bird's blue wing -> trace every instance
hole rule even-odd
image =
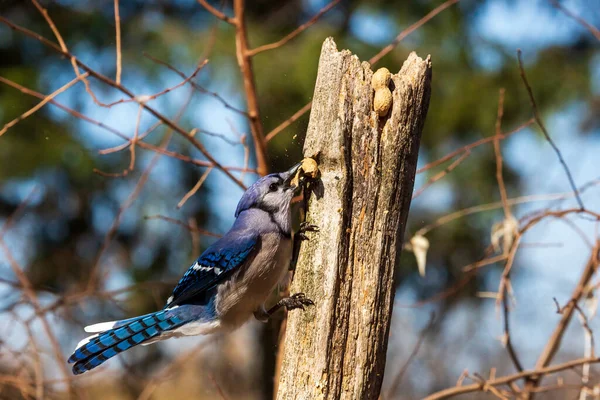
[[[172,295],[167,302],[166,307],[192,302],[208,301],[206,294],[217,285],[224,281],[253,255],[259,241],[259,235],[248,232],[244,234],[230,232],[207,249],[187,271],[174,289]]]

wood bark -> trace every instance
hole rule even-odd
[[[339,52],[333,40],[329,37],[322,46],[311,115],[304,147],[304,156],[315,158],[319,164],[322,179],[314,184],[307,200],[307,222],[320,226],[320,233],[308,234],[310,239],[302,244],[290,293],[303,292],[317,304],[303,312],[295,311],[289,313],[277,394],[277,399],[377,399],[382,385],[395,284],[394,272],[398,254],[401,247],[413,189],[421,133],[429,104],[431,76],[431,62],[411,53],[398,74],[392,75],[391,85],[393,105],[387,116],[380,118],[373,110],[374,91],[371,85],[372,72],[367,62],[362,62],[347,50]]]

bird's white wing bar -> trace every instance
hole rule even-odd
[[[92,333],[98,333],[103,332],[109,330],[113,328],[117,322],[118,321],[110,321],[108,322],[104,322],[91,325],[87,326],[84,328],[85,332]]]

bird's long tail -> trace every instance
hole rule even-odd
[[[79,345],[67,362],[75,363],[72,369],[75,375],[81,374],[98,366],[119,353],[138,345],[156,338],[164,332],[178,328],[189,321],[180,315],[175,315],[167,309],[139,317],[112,323],[98,324],[85,330],[89,332],[102,332],[90,338],[90,340]]]

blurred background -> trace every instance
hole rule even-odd
[[[204,160],[203,154],[131,101],[106,107],[96,103],[80,81],[53,99],[94,121],[86,121],[50,103],[0,134],[0,237],[9,251],[0,251],[0,398],[66,398],[68,385],[75,384],[78,399],[150,399],[191,398],[264,399],[272,396],[278,333],[277,322],[265,326],[254,321],[228,336],[173,340],[129,351],[90,373],[65,381],[66,358],[85,334],[81,327],[95,322],[125,318],[161,309],[174,284],[202,250],[229,228],[242,189],[222,172],[186,162],[189,158]],[[506,88],[502,130],[506,133],[531,119],[531,105],[519,74],[516,51],[519,47],[541,115],[579,186],[587,185],[582,197],[587,209],[600,211],[600,192],[596,184],[600,175],[600,42],[590,31],[545,0],[465,0],[450,6],[406,37],[376,65],[397,72],[410,51],[433,60],[432,95],[419,157],[420,168],[466,145],[494,135],[500,88]],[[463,268],[489,256],[493,226],[504,219],[496,177],[496,163],[492,142],[474,148],[455,166],[456,157],[418,174],[405,240],[448,214],[492,203],[427,229],[429,245],[425,277],[419,275],[414,253],[404,252],[398,265],[396,298],[383,393],[385,398],[414,399],[455,384],[464,370],[487,376],[494,367],[498,376],[515,372],[502,341],[503,322],[494,300],[504,263],[492,263],[469,274]],[[235,52],[235,30],[192,0],[121,0],[119,5],[122,54],[122,84],[138,96],[150,96],[174,88],[147,102],[187,130],[197,129],[196,137],[221,164],[250,170],[231,172],[247,185],[258,178],[248,119],[235,109],[246,110],[246,100]],[[271,132],[311,100],[321,43],[332,35],[340,49],[349,49],[366,61],[443,1],[340,1],[309,28],[283,46],[254,56],[254,73],[264,133]],[[524,235],[512,269],[511,330],[513,343],[526,369],[533,366],[558,320],[554,296],[561,305],[568,301],[598,235],[594,221],[575,214],[564,219],[547,219]],[[577,207],[563,168],[537,126],[531,124],[501,142],[508,198],[518,200],[511,210],[517,219],[541,210]],[[31,38],[0,23],[0,125],[8,124],[41,101],[24,88],[48,95],[75,78],[70,61]],[[95,70],[113,79],[116,73],[114,1],[58,0],[42,2],[71,52]],[[257,1],[245,5],[249,41],[253,47],[277,41],[316,14],[329,3],[321,0]],[[284,170],[301,159],[308,112],[274,136],[266,145],[270,171]],[[55,42],[54,33],[33,3],[21,0],[0,0],[0,15]],[[575,318],[556,361],[583,357],[585,331]],[[598,0],[566,0],[560,3],[595,27],[600,26]],[[124,94],[91,78],[91,88],[101,104],[118,102]],[[136,146],[133,169],[127,141],[102,126],[108,126],[130,138],[138,134],[149,146]],[[203,89],[194,88],[163,63],[168,63],[189,76],[205,57],[210,61],[191,80]],[[545,395],[549,398],[577,398],[578,389]],[[210,3],[231,16],[231,2]],[[590,327],[597,327],[593,302],[589,301]],[[18,265],[30,285],[25,289],[13,266]],[[447,174],[420,192],[422,186],[446,169]],[[566,371],[563,378],[580,380],[580,374]],[[39,304],[34,308],[27,291],[35,293]],[[424,331],[432,311],[436,319]],[[164,145],[171,155],[155,150]]]

